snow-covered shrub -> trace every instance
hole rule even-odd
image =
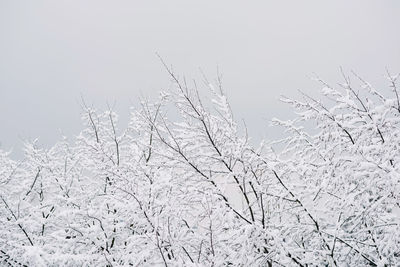
[[[74,142],[64,139],[49,149],[39,149],[35,142],[25,144],[25,159],[19,162],[11,160],[6,152],[0,152],[0,264],[35,266],[328,266],[395,266],[400,260],[400,153],[400,104],[396,82],[397,77],[388,76],[392,92],[386,96],[358,77],[354,77],[361,87],[354,88],[348,77],[338,90],[321,81],[325,100],[317,100],[304,94],[303,101],[282,99],[296,108],[296,118],[289,121],[274,120],[272,124],[284,127],[289,137],[278,141],[286,147],[278,154],[272,149],[275,143],[263,143],[257,148],[251,144],[246,132],[242,132],[234,119],[227,100],[220,87],[216,90],[210,85],[212,103],[203,103],[197,90],[189,87],[167,68],[177,88],[162,95],[156,103],[143,102],[141,107],[133,110],[129,126],[123,130],[118,129],[118,117],[113,111],[99,112],[85,105],[83,116],[84,128]],[[172,106],[178,118],[168,119],[167,112]],[[311,121],[316,129],[308,130]]]

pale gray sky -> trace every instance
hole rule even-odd
[[[289,109],[277,101],[279,95],[283,94],[296,97],[298,88],[316,93],[318,86],[307,78],[316,72],[333,83],[340,79],[339,66],[356,71],[371,82],[382,85],[385,66],[394,72],[400,72],[400,1],[316,1],[210,1],[169,0],[165,1],[53,1],[28,1],[0,0],[0,136],[1,148],[7,150],[14,147],[14,156],[20,156],[21,139],[32,139],[38,137],[44,146],[51,146],[60,136],[60,130],[69,137],[77,134],[81,128],[79,101],[81,93],[89,103],[101,108],[114,101],[123,123],[127,122],[129,104],[135,102],[140,95],[154,96],[157,91],[169,87],[170,80],[155,54],[157,52],[180,73],[189,78],[200,78],[198,68],[203,69],[209,77],[214,77],[218,65],[223,75],[224,84],[237,118],[246,120],[251,135],[257,138],[265,136],[273,138],[274,134],[267,127],[266,119],[287,114]]]

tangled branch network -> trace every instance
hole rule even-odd
[[[167,68],[176,88],[161,93],[159,99],[152,103],[143,100],[140,107],[132,111],[130,123],[125,129],[118,129],[118,116],[111,110],[100,112],[85,105],[82,117],[84,128],[72,142],[64,138],[49,149],[42,149],[34,142],[24,144],[24,160],[14,162],[5,151],[0,151],[0,264],[14,266],[396,266],[400,261],[400,102],[396,76],[387,75],[388,89],[378,90],[357,75],[343,76],[343,82],[334,87],[317,78],[322,86],[321,96],[317,98],[301,93],[302,100],[281,99],[295,109],[296,118],[286,121],[272,120],[273,126],[283,127],[284,139],[254,146],[241,126],[235,121],[220,83],[209,87],[213,99],[206,103],[197,90]],[[173,121],[167,117],[167,109],[177,113]]]

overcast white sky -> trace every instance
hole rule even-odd
[[[157,91],[170,86],[170,80],[154,53],[158,52],[179,73],[189,78],[199,78],[199,67],[211,78],[216,74],[217,65],[223,74],[224,84],[237,118],[246,120],[251,135],[257,138],[263,137],[274,138],[274,134],[266,126],[269,118],[288,115],[288,108],[278,102],[279,95],[283,94],[295,97],[298,89],[316,93],[319,86],[308,79],[314,72],[332,82],[340,80],[339,66],[356,71],[365,78],[380,86],[384,84],[383,76],[387,66],[393,73],[400,72],[400,1],[264,1],[205,1],[174,0],[162,1],[26,1],[0,0],[0,140],[2,149],[14,148],[14,156],[20,156],[21,140],[38,138],[44,146],[49,146],[59,139],[61,131],[68,136],[76,135],[81,128],[79,101],[82,94],[87,101],[100,108],[114,102],[124,124],[127,120],[130,103],[135,103],[140,95],[154,96]]]

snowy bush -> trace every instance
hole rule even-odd
[[[100,112],[84,105],[83,118],[84,128],[74,142],[64,139],[49,149],[38,148],[35,142],[25,144],[25,158],[19,162],[11,160],[7,153],[0,151],[0,263],[15,266],[295,266],[395,266],[400,260],[400,103],[395,76],[388,75],[389,91],[378,91],[356,75],[351,79],[347,75],[337,89],[320,80],[324,99],[319,100],[305,94],[302,101],[282,98],[295,109],[296,118],[288,121],[273,120],[274,125],[282,126],[288,135],[284,139],[254,147],[234,119],[228,102],[220,86],[216,89],[210,85],[212,103],[203,103],[196,88],[192,89],[167,68],[176,85],[176,90],[162,93],[156,103],[143,102],[141,108],[133,110],[129,126],[123,130],[118,129],[118,117],[112,110]],[[179,118],[168,120],[167,112],[173,107]],[[273,148],[277,142],[285,148],[277,154]],[[309,129],[312,122],[316,129]]]

